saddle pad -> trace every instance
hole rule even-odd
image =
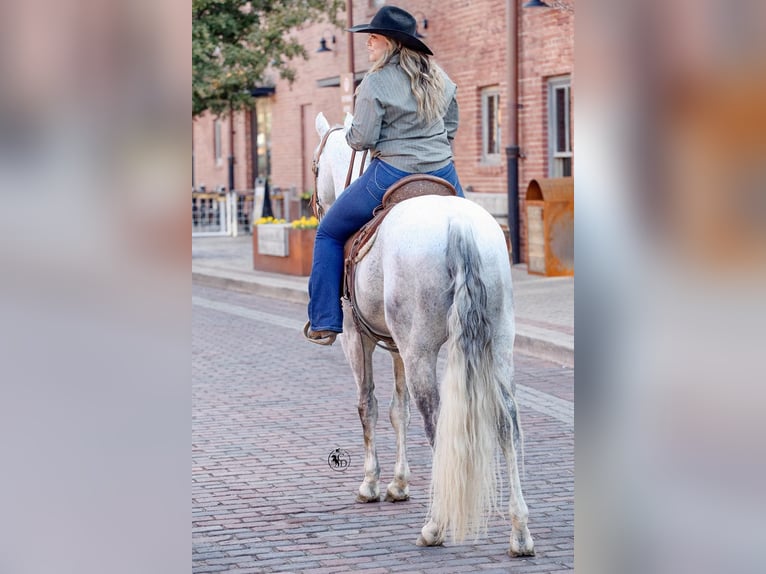
[[[403,178],[391,186],[384,194],[381,205],[375,210],[373,218],[348,239],[344,248],[344,257],[347,262],[350,258],[355,263],[361,260],[369,248],[363,250],[367,243],[372,241],[377,229],[393,206],[405,200],[424,195],[456,196],[457,192],[451,184],[445,180],[434,176],[415,174]]]

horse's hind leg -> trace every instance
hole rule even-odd
[[[404,364],[399,353],[392,352],[395,380],[395,384],[389,412],[390,420],[396,434],[397,447],[396,454],[396,462],[393,479],[387,488],[385,500],[393,502],[409,500],[409,492],[408,483],[410,471],[407,459],[406,445],[407,431],[410,419],[409,395],[406,384]]]
[[[511,419],[500,426],[500,443],[509,467],[509,508],[512,524],[512,530],[510,538],[509,555],[514,556],[531,556],[535,554],[533,540],[527,526],[528,516],[528,509],[523,497],[519,475],[517,454],[521,443],[521,433],[515,401],[504,389],[505,400],[508,410]]]
[[[436,373],[436,365],[438,353],[438,349],[427,351],[421,349],[418,354],[411,355],[407,353],[406,361],[407,383],[412,392],[413,397],[423,418],[426,438],[433,449],[435,439],[436,425],[439,412],[440,401]],[[444,528],[430,519],[423,528],[416,542],[417,546],[437,546],[443,543],[445,536]]]
[[[380,470],[375,441],[375,430],[378,414],[377,400],[374,394],[374,385],[372,369],[372,354],[374,350],[374,343],[366,337],[362,337],[355,328],[352,320],[345,320],[344,327],[343,348],[353,372],[358,388],[358,411],[363,430],[365,454],[364,467],[364,479],[359,488],[356,500],[360,502],[375,502],[380,500],[380,490],[379,486]]]

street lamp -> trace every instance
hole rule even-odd
[[[414,16],[416,19],[416,27],[415,36],[420,39],[426,38],[427,36],[419,32],[420,27],[422,23],[423,30],[428,30],[428,19],[422,11],[419,11],[414,14]]]
[[[572,5],[566,3],[559,0],[550,0],[550,3],[546,3],[545,1],[541,0],[530,0],[524,4],[523,3],[523,8],[554,8],[563,11],[567,12],[574,13],[574,9]]]
[[[347,73],[339,75],[339,83],[342,88],[347,85],[349,86],[349,94],[343,94],[341,99],[345,110],[348,106],[347,112],[352,113],[354,97],[353,88],[355,84],[355,64],[354,41],[354,33],[349,30],[353,27],[353,0],[346,0],[346,22],[347,44]],[[333,50],[327,46],[328,37],[334,46],[336,42],[336,38],[331,29],[325,29],[320,40],[320,46],[316,51],[317,53],[330,52]],[[344,101],[348,95],[351,102]],[[344,77],[347,78],[344,82]]]
[[[327,46],[327,39],[326,37],[329,33],[330,35],[331,42],[334,46],[336,42],[336,36],[329,31],[331,30],[325,30],[322,35],[322,37],[320,40],[320,47],[316,51],[317,53],[330,52],[333,50]]]

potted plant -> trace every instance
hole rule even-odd
[[[253,235],[253,257],[254,269],[264,271],[302,276],[306,276],[310,274],[313,257],[313,248],[318,222],[316,218],[303,216],[300,220],[295,220],[288,224],[284,220],[271,217],[262,218],[257,221]]]

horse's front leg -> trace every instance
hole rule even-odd
[[[389,412],[390,420],[396,434],[396,462],[393,479],[387,488],[385,500],[393,502],[409,500],[409,489],[408,484],[410,471],[407,459],[406,445],[407,431],[410,420],[409,394],[406,383],[404,365],[399,353],[392,352],[395,380],[395,385]]]
[[[358,411],[363,431],[365,453],[364,466],[364,479],[359,488],[356,500],[360,502],[375,502],[380,500],[380,489],[379,485],[380,471],[375,440],[375,430],[378,414],[377,400],[374,394],[374,385],[372,369],[372,353],[374,349],[374,343],[359,334],[354,325],[353,320],[345,319],[344,324],[343,348],[353,372],[358,388]]]

